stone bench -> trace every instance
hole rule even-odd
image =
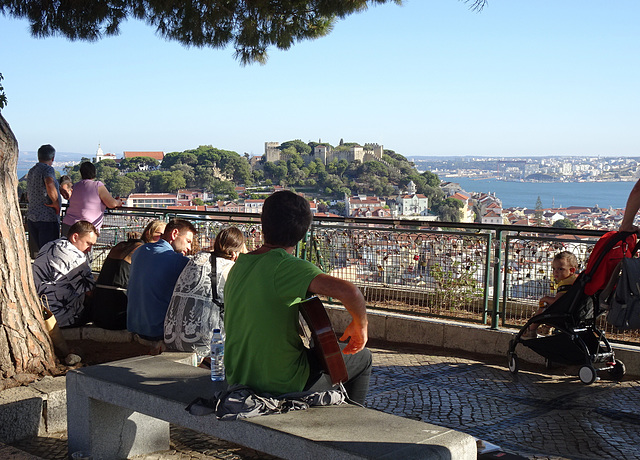
[[[69,453],[80,451],[93,454],[93,458],[109,459],[124,458],[169,449],[169,423],[180,426],[286,459],[393,459],[475,459],[477,455],[475,439],[469,435],[449,429],[352,405],[330,406],[234,421],[218,421],[214,415],[193,416],[184,408],[197,397],[209,397],[223,384],[211,381],[207,370],[174,361],[160,355],[139,357],[74,370],[67,373],[67,412]]]

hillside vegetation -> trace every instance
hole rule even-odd
[[[302,155],[312,151],[317,142],[305,143],[299,140],[283,142],[280,147],[286,159],[275,162],[266,162],[264,157],[250,160],[248,154],[241,155],[233,151],[219,149],[209,145],[179,152],[167,153],[161,163],[149,157],[139,157],[123,160],[118,163],[113,160],[104,160],[97,163],[97,178],[103,182],[114,196],[126,196],[132,193],[175,193],[178,189],[193,188],[204,189],[212,194],[215,199],[237,199],[236,186],[254,187],[277,184],[315,196],[322,200],[343,199],[345,195],[361,194],[383,196],[390,196],[405,190],[410,180],[416,184],[417,192],[427,196],[432,210],[444,204],[438,176],[430,171],[419,173],[412,162],[392,150],[384,150],[383,161],[333,161],[325,165],[318,159],[305,163]],[[81,180],[78,165],[64,169],[74,182]],[[336,149],[347,148],[356,143],[343,143]]]

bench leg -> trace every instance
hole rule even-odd
[[[97,400],[84,395],[77,380],[76,375],[70,373],[67,377],[67,421],[69,454],[79,451],[92,454],[93,458],[114,459],[122,459],[130,457],[169,449],[169,423],[131,410]]]

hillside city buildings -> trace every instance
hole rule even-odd
[[[420,171],[430,170],[442,178],[468,177],[473,178],[534,181],[584,182],[603,181],[636,181],[640,176],[640,158],[632,157],[550,157],[516,158],[468,157],[452,157],[448,158],[434,157],[416,157],[411,159]]]
[[[640,163],[636,158],[567,158],[511,159],[465,157],[454,159],[443,159],[413,160],[420,170],[428,169],[442,177],[489,177],[515,180],[536,180],[551,175],[562,180],[634,180]],[[529,209],[521,207],[503,208],[500,198],[490,193],[465,190],[455,181],[443,181],[440,186],[445,196],[454,198],[462,202],[461,221],[499,225],[552,226],[556,221],[566,219],[574,223],[578,228],[591,229],[616,229],[619,225],[623,214],[623,210],[572,206],[564,208]],[[401,218],[428,221],[435,221],[438,217],[429,212],[429,200],[427,196],[418,193],[412,181],[405,188],[390,196],[382,197],[366,195],[345,196],[342,200],[335,200],[323,208],[314,196],[308,196],[314,215],[324,215],[370,218]],[[252,188],[236,187],[239,199],[212,201],[212,197],[204,190],[179,190],[175,193],[133,193],[126,197],[125,205],[129,207],[149,207],[182,210],[196,210],[214,212],[234,212],[261,213],[264,200],[251,198],[252,194],[270,194],[283,188],[277,186]],[[327,144],[318,143],[309,155],[302,155],[306,163],[319,158],[324,164],[336,160],[382,161],[383,145],[368,144],[367,148],[357,145],[333,148]],[[277,161],[284,159],[279,142],[265,142],[264,160]],[[146,156],[162,162],[164,152],[124,151],[123,158]],[[99,146],[94,160],[112,159],[119,162],[113,153],[104,153]],[[195,205],[195,200],[206,204]]]

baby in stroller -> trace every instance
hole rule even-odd
[[[609,291],[609,285],[617,273],[621,260],[635,256],[637,249],[637,235],[633,233],[612,231],[605,234],[597,241],[587,261],[585,269],[575,277],[572,285],[567,286],[566,291],[548,299],[554,301],[544,311],[530,318],[510,341],[507,353],[509,371],[513,374],[518,373],[519,363],[516,348],[520,344],[543,357],[548,367],[553,363],[580,366],[578,376],[583,383],[590,384],[598,380],[598,372],[607,371],[612,379],[620,380],[625,372],[625,366],[620,360],[615,358],[615,353],[604,332],[597,327],[595,319],[606,310],[604,299]],[[553,334],[523,340],[523,336],[535,328],[534,323],[545,324],[555,329]],[[571,275],[561,275],[559,269],[557,276],[554,269],[555,278],[565,279],[564,286],[572,279]],[[554,260],[559,268],[559,263]]]
[[[555,255],[552,262],[552,267],[553,277],[557,287],[556,296],[544,296],[539,301],[539,307],[535,314],[538,315],[544,312],[547,307],[551,305],[565,293],[574,282],[577,277],[576,271],[578,267],[578,261],[575,255],[568,251],[562,251]],[[524,338],[536,338],[537,336],[540,323],[532,323],[529,327],[528,331],[521,336]]]

